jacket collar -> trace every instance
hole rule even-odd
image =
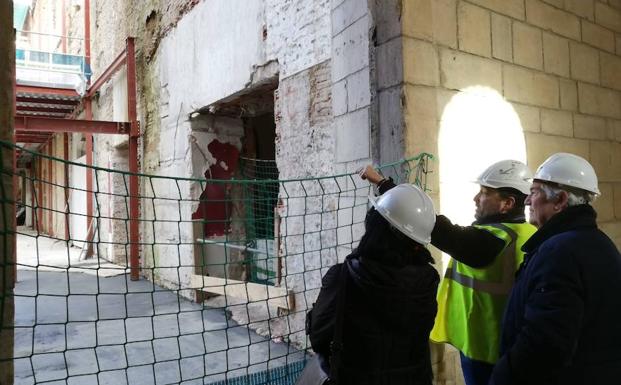
[[[557,214],[553,216],[541,227],[533,235],[522,247],[522,251],[529,253],[535,250],[545,241],[555,235],[565,232],[578,229],[597,228],[596,219],[597,214],[594,209],[588,204],[569,207]]]
[[[495,223],[525,223],[525,216],[523,213],[518,215],[504,214],[498,214],[487,216],[478,220],[472,223],[474,225],[483,225]]]

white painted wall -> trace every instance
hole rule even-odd
[[[285,78],[329,59],[331,52],[330,0],[303,1],[261,0],[217,0],[201,3],[179,21],[178,25],[161,42],[156,61],[159,67],[161,89],[160,110],[161,121],[160,140],[160,175],[202,178],[212,161],[206,147],[213,138],[242,147],[239,139],[244,133],[227,134],[215,125],[202,128],[207,132],[196,132],[197,127],[189,123],[189,116],[192,112],[237,93],[252,83],[255,69],[273,60],[278,60],[280,79]],[[150,238],[177,241],[180,235],[178,227],[158,226],[156,231],[147,229],[145,233],[146,241]],[[149,258],[157,265],[162,265],[165,255],[172,255],[158,245]],[[194,183],[181,184],[183,196],[199,197],[200,191]],[[181,253],[179,260],[182,265],[193,265],[193,256],[190,249]],[[165,280],[178,281],[177,272],[161,270],[158,275]],[[190,218],[194,208],[189,204],[181,208],[183,219]],[[171,216],[179,212],[179,207],[167,207],[160,208]],[[189,224],[181,230],[183,239],[192,233]],[[197,161],[197,157],[203,158],[207,157],[205,162]],[[145,212],[147,217],[153,213]],[[282,106],[288,109],[293,106]]]
[[[69,201],[69,209],[72,214],[69,216],[70,226],[70,236],[74,245],[82,248],[87,236],[87,227],[86,208],[86,167],[78,165],[70,165],[69,169],[70,171],[69,179],[71,187]],[[87,158],[83,155],[81,158],[74,160],[74,162],[84,164]]]
[[[277,59],[280,65],[280,77],[283,79],[331,58],[331,0],[265,0],[265,19],[267,27],[266,53],[267,59]]]
[[[265,51],[262,36],[264,3],[259,0],[214,0],[200,3],[178,23],[177,28],[173,30],[162,40],[159,51],[160,63],[160,79],[162,86],[167,88],[169,96],[169,109],[171,114],[178,115],[182,103],[186,112],[208,105],[240,90],[249,82],[253,66],[265,63]]]
[[[202,178],[206,169],[215,161],[206,147],[214,138],[241,148],[242,127],[229,122],[190,122],[190,115],[197,110],[238,93],[257,80],[252,76],[257,68],[276,61],[278,65],[279,85],[276,103],[277,129],[277,161],[281,178],[315,177],[353,171],[358,165],[370,162],[370,92],[369,31],[372,24],[366,2],[321,0],[214,0],[197,4],[161,42],[154,63],[159,67],[160,101],[159,176]],[[300,292],[296,299],[301,311],[313,301],[326,268],[348,253],[361,234],[360,225],[351,228],[352,222],[362,222],[366,209],[367,188],[358,189],[345,177],[339,187],[348,189],[347,198],[334,193],[323,202],[331,214],[314,213],[298,224],[301,217],[285,218],[281,227],[286,260],[287,287]],[[192,224],[186,221],[179,226],[163,222],[143,228],[143,242],[169,243],[143,249],[145,267],[154,267],[157,282],[172,287],[188,285],[194,259],[192,247],[178,247],[175,243],[192,243]],[[144,206],[143,219],[153,218],[188,221],[196,206],[173,201]],[[303,330],[304,310],[287,317],[271,319],[269,327],[259,327],[275,336]],[[302,207],[322,208],[322,202],[300,196],[287,201],[281,215],[294,217]],[[155,194],[177,198],[178,189],[163,179],[155,181],[143,194],[148,197]],[[198,183],[178,182],[181,197],[198,198],[201,192]],[[243,324],[247,307],[232,312],[235,319]],[[326,230],[302,236],[293,236],[310,227]],[[305,341],[304,332],[298,332],[290,338],[300,343]],[[335,87],[345,96],[332,103]],[[320,185],[306,190],[320,195]],[[257,309],[255,314],[268,314],[266,308]]]

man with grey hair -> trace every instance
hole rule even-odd
[[[557,153],[548,158],[537,170],[526,204],[530,206],[530,222],[539,229],[521,248],[525,253],[524,261],[516,275],[516,279],[504,316],[501,340],[501,357],[495,367],[490,381],[491,385],[522,384],[604,385],[618,384],[621,378],[621,255],[611,240],[597,228],[596,215],[591,203],[599,193],[597,177],[592,166],[584,159],[573,154]]]

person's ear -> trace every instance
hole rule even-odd
[[[516,201],[515,197],[511,196],[509,196],[509,197],[501,199],[500,214],[504,214],[511,211],[516,205]]]
[[[561,211],[567,207],[568,206],[569,194],[565,191],[561,190],[558,194],[556,198],[556,203],[555,201],[554,207],[555,211]]]

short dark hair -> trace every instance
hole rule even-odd
[[[513,188],[502,187],[496,189],[502,199],[506,199],[513,198],[515,202],[513,209],[507,214],[514,215],[524,215],[525,206],[525,202],[527,195],[518,190]]]

